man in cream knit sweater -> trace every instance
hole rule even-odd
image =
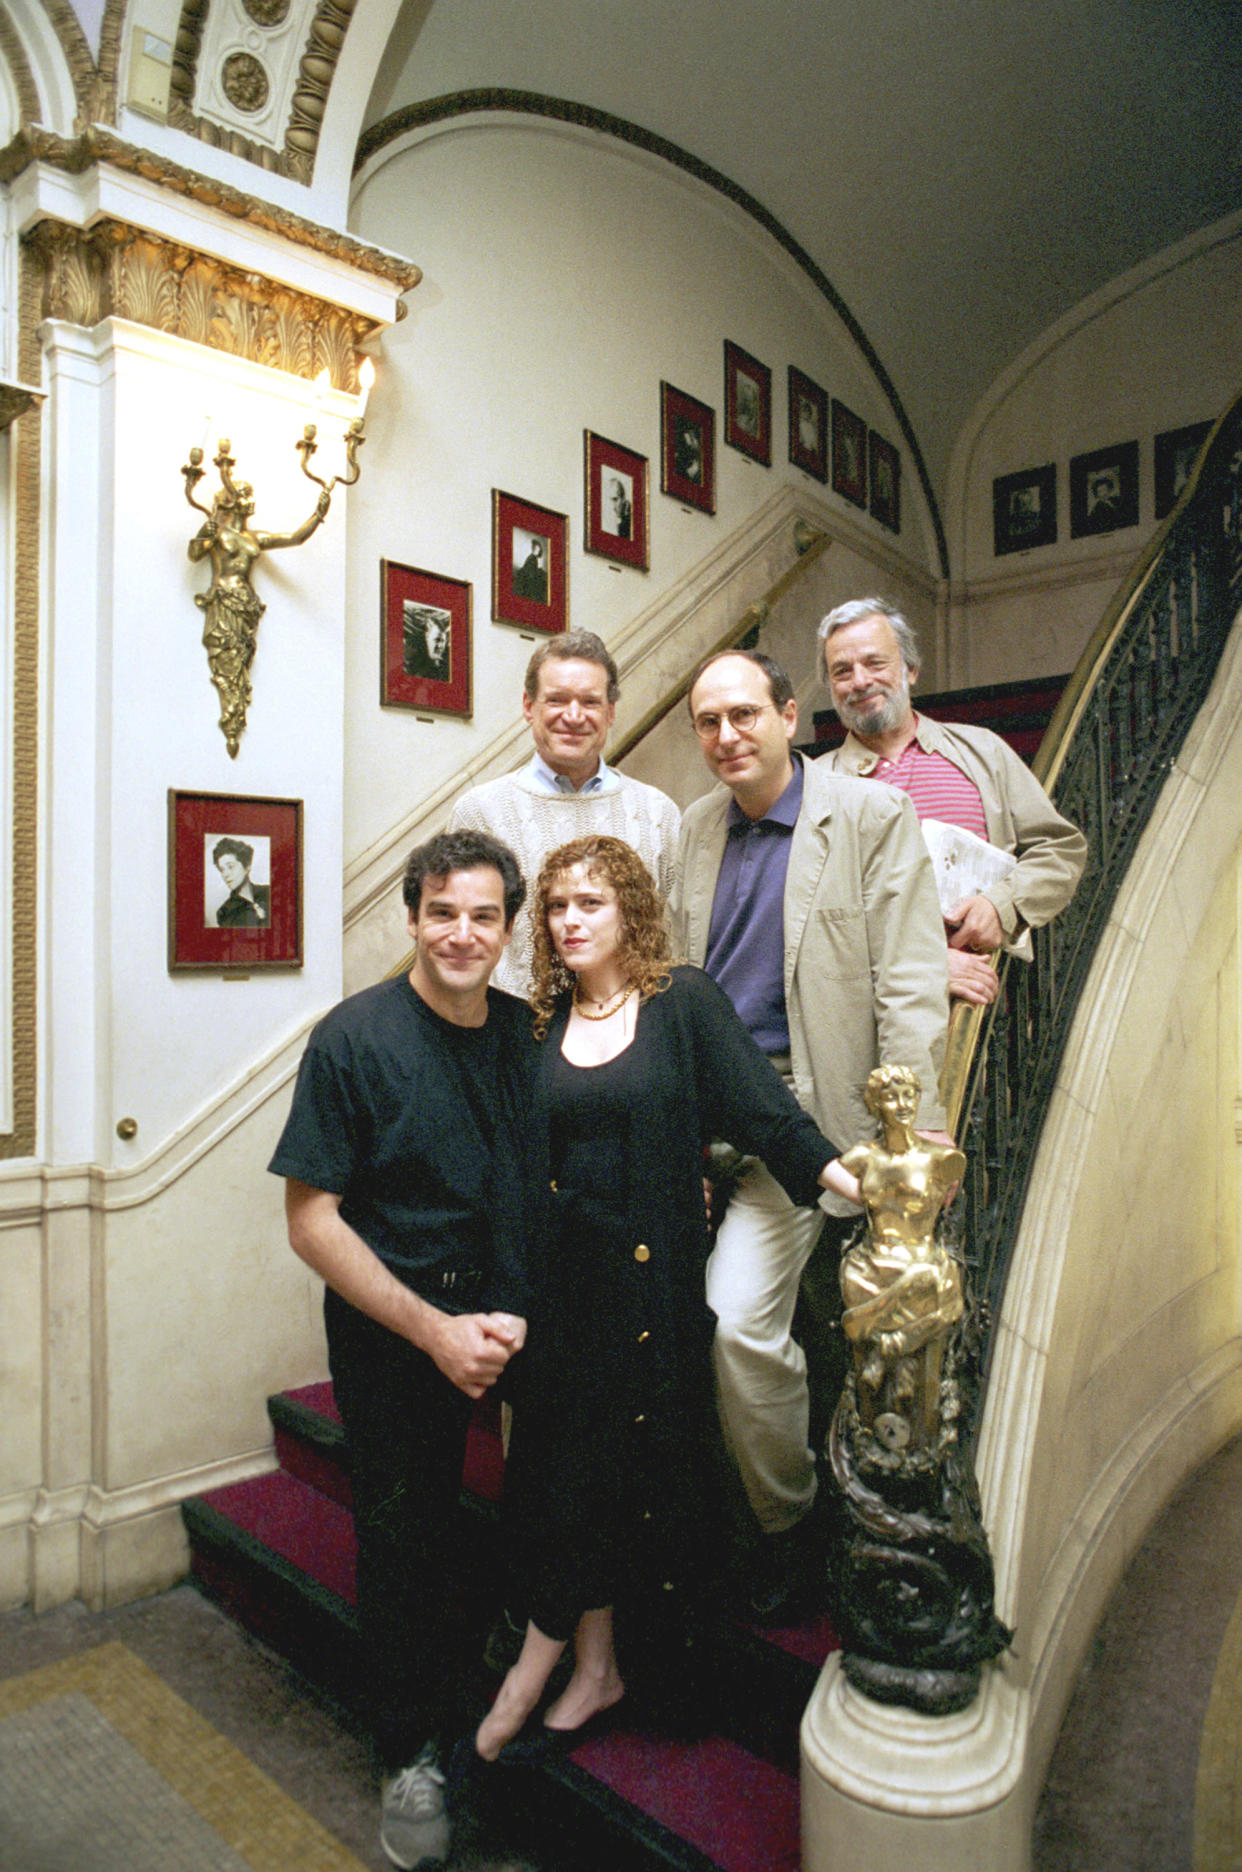
[[[614,719],[619,687],[616,666],[600,637],[590,631],[576,631],[549,638],[534,653],[527,668],[522,706],[536,749],[530,762],[517,772],[468,789],[454,805],[448,829],[489,831],[515,851],[528,885],[527,905],[518,913],[511,942],[492,978],[496,986],[523,997],[529,993],[532,937],[529,904],[541,865],[549,852],[580,835],[607,834],[623,839],[639,853],[664,898],[670,892],[680,817],[674,802],[658,789],[609,768],[601,755]]]

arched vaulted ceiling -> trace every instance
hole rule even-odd
[[[1086,295],[1162,248],[1242,205],[1242,3],[1232,0],[738,0],[506,0],[405,0],[366,113],[369,127],[407,106],[483,86],[543,94],[621,117],[720,171],[770,211],[833,284],[887,369],[919,442],[940,501],[951,447],[979,397],[1023,347]]]
[[[671,145],[729,182],[770,216],[828,281],[891,381],[922,456],[936,503],[943,504],[949,453],[980,396],[1024,347],[1084,297],[1156,252],[1242,206],[1242,0],[678,0],[403,0],[387,43],[366,47],[375,80],[363,127],[369,137],[407,109],[475,90],[518,92],[605,114]],[[110,80],[128,21],[173,30],[188,0],[6,0],[16,19],[36,8]],[[391,15],[389,0],[319,0],[338,30],[371,32]]]

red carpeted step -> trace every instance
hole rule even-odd
[[[348,1474],[348,1445],[329,1381],[290,1390],[268,1399],[268,1411],[274,1428],[276,1453],[283,1469],[347,1507],[351,1501]],[[462,1488],[479,1502],[498,1504],[502,1492],[504,1464],[500,1400],[491,1391],[476,1404],[469,1427]]]
[[[335,1402],[333,1387],[330,1381],[323,1381],[289,1390],[281,1395],[300,1405],[306,1410],[339,1425],[341,1421]]]
[[[819,1670],[831,1652],[840,1648],[840,1641],[827,1614],[821,1613],[796,1626],[768,1628],[753,1626],[746,1627],[760,1640]]]
[[[677,1742],[655,1736],[616,1730],[591,1739],[572,1752],[568,1760],[578,1776],[589,1777],[724,1872],[797,1872],[800,1862],[799,1777],[755,1755],[727,1737],[715,1736],[696,1742]]]
[[[355,1573],[356,1549],[352,1516],[348,1508],[280,1469],[269,1474],[210,1491],[197,1500],[219,1522],[226,1523],[352,1606],[356,1597]]]

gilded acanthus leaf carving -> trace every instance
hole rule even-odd
[[[39,259],[42,273],[42,315],[89,327],[113,315],[300,376],[312,377],[326,365],[337,388],[357,390],[355,351],[378,327],[345,309],[112,219],[83,230],[45,219],[23,238]]]

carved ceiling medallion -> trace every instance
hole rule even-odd
[[[281,25],[288,15],[291,0],[242,0],[244,11],[258,25],[269,28]]]
[[[251,113],[261,110],[267,104],[270,88],[268,76],[261,62],[250,53],[236,52],[226,58],[221,70],[221,86],[230,103],[240,111]]]

